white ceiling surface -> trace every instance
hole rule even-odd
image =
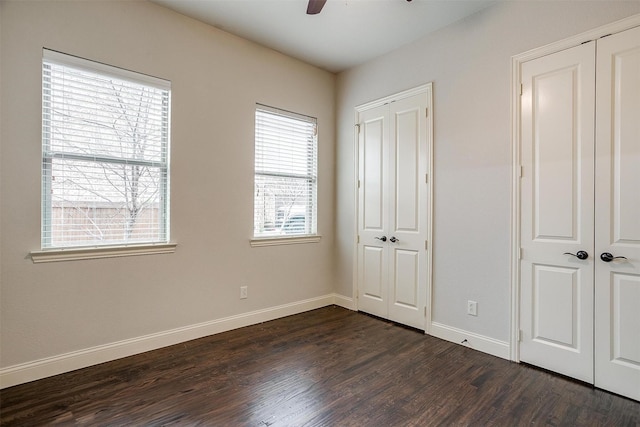
[[[307,0],[151,0],[154,2],[243,38],[247,39],[332,72],[338,72],[360,64],[389,52],[476,12],[492,4],[496,0],[414,0],[410,2],[403,0],[328,0],[320,14],[306,15]]]

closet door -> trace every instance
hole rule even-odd
[[[427,202],[428,137],[427,116],[428,95],[424,93],[403,96],[379,106],[359,112],[358,164],[359,174],[358,210],[358,259],[357,263],[358,309],[362,311],[420,329],[425,330],[427,293],[427,241],[429,217]]]
[[[390,203],[389,207],[389,231],[390,237],[388,242],[389,258],[389,319],[407,325],[424,330],[427,280],[426,243],[428,218],[427,207],[427,185],[426,181],[427,155],[426,95],[420,94],[398,100],[389,104],[390,127],[389,166]]]
[[[522,163],[521,194],[521,243],[522,247],[520,289],[520,323],[522,334],[520,346],[520,360],[588,382],[593,382],[593,233],[594,116],[595,44],[593,42],[524,63],[522,67],[521,125]]]
[[[383,105],[360,113],[359,122],[359,167],[358,242],[358,309],[383,318],[388,318],[388,280],[389,270],[388,252],[389,208],[389,165],[388,161],[389,139],[389,120],[388,105]]]
[[[596,226],[595,339],[595,385],[640,401],[640,28],[636,28],[598,40],[597,66],[596,151]]]

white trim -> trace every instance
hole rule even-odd
[[[510,350],[509,343],[467,331],[442,324],[436,322],[432,322],[431,327],[431,335],[438,338],[458,344],[463,345],[482,352],[498,357],[509,360]]]
[[[353,152],[354,156],[353,183],[353,191],[354,211],[353,224],[354,230],[352,242],[353,246],[352,259],[352,299],[354,302],[354,309],[358,311],[358,264],[359,226],[359,147],[359,135],[360,131],[359,118],[360,111],[356,108],[354,111],[354,145]]]
[[[428,103],[427,122],[429,131],[427,133],[428,169],[427,171],[428,175],[427,188],[428,193],[427,198],[428,212],[429,220],[427,224],[426,264],[427,272],[427,286],[425,326],[425,333],[431,334],[432,320],[432,310],[433,268],[433,237],[434,209],[433,198],[435,177],[434,168],[434,130],[434,125],[433,118],[434,114],[433,99],[433,84],[429,83],[423,87],[427,94]]]
[[[519,319],[520,313],[520,285],[519,281],[520,271],[519,253],[520,249],[520,187],[519,183],[520,175],[520,86],[522,82],[520,71],[523,63],[576,46],[588,41],[595,40],[604,36],[624,31],[635,27],[640,26],[640,14],[636,14],[615,22],[597,28],[560,41],[556,42],[516,55],[511,58],[511,108],[512,170],[511,215],[511,298],[510,347],[509,355],[510,360],[519,362],[519,335],[520,323]]]
[[[391,95],[362,104],[355,107],[356,113],[356,124],[358,116],[357,117],[358,112],[363,111],[383,105],[393,101],[396,101],[405,98],[424,93],[430,93],[432,89],[433,84],[434,83],[430,82],[423,85],[413,88]]]
[[[356,311],[357,309],[355,300],[352,298],[338,294],[333,294],[334,300],[334,304],[341,307],[351,310]]]
[[[590,41],[595,40],[608,35],[621,32],[640,25],[640,14],[636,14],[620,20],[579,34],[541,47],[535,48],[512,57],[512,61],[524,62],[564,50],[581,44]]]
[[[260,247],[269,246],[284,245],[295,244],[314,243],[318,243],[321,239],[321,235],[316,235],[312,236],[281,237],[259,238],[254,238],[250,240],[251,247]]]
[[[43,59],[49,62],[64,66],[68,66],[98,73],[110,75],[117,78],[139,84],[143,83],[161,90],[171,90],[171,82],[168,80],[114,66],[68,54],[45,48],[43,48]]]
[[[148,244],[138,245],[94,247],[72,248],[57,249],[33,251],[30,253],[33,263],[39,263],[93,259],[144,255],[174,253],[176,251],[177,243],[163,243],[161,244]]]
[[[347,308],[350,303],[348,298],[335,294],[329,294],[318,297],[232,316],[152,334],[107,344],[7,367],[0,370],[0,389],[79,369],[195,339],[304,312],[335,304]]]
[[[260,103],[256,103],[256,110],[260,110],[264,112],[270,113],[287,118],[293,118],[297,120],[303,121],[317,125],[317,118],[312,116],[291,111],[275,107]]]
[[[516,58],[512,56],[511,79],[512,89],[511,100],[512,140],[511,149],[512,153],[511,212],[511,232],[510,263],[511,267],[510,308],[511,313],[509,354],[512,361],[519,362],[519,317],[520,307],[519,303],[520,293],[519,283],[520,267],[520,185],[520,146],[519,142],[520,136],[520,87],[521,83],[520,72],[521,65]]]

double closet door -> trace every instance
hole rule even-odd
[[[615,34],[522,64],[521,127],[521,193],[520,360],[593,384],[599,387],[640,401],[640,27]]]
[[[431,96],[430,85],[414,94],[406,94],[357,109],[358,150],[358,223],[357,262],[357,287],[358,309],[362,311],[420,329],[425,330],[428,280],[427,240],[430,215],[428,211],[428,175],[430,132],[430,121],[427,117]]]

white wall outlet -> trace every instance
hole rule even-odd
[[[246,299],[248,296],[248,287],[246,286],[241,286],[240,289],[240,299]]]
[[[467,313],[468,315],[477,316],[477,307],[478,303],[475,301],[468,300],[467,303]]]

